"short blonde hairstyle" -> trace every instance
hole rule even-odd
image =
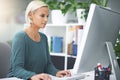
[[[32,1],[28,4],[28,5],[26,9],[25,16],[25,20],[27,25],[30,25],[31,21],[29,17],[28,16],[29,13],[34,11],[37,10],[37,9],[45,6],[46,7],[48,7],[48,5],[42,1],[40,0],[34,0]]]

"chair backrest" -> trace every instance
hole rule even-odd
[[[11,47],[6,43],[4,43],[0,42],[0,78],[5,78],[8,72],[10,63],[10,59]]]

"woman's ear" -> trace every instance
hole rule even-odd
[[[32,12],[29,12],[28,16],[30,20],[30,24],[32,22],[32,18],[33,14]]]

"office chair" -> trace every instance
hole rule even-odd
[[[0,42],[0,78],[5,78],[7,75],[10,63],[10,57],[11,47],[6,43],[4,43]]]

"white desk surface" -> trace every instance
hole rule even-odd
[[[14,77],[10,78],[4,78],[0,79],[1,80],[22,80],[24,79],[15,78],[17,77]]]
[[[80,79],[83,80],[94,80],[94,72],[93,71],[85,73],[85,74],[89,76],[84,79]],[[0,79],[1,80],[21,80],[23,79],[19,79],[15,77],[11,77],[13,78],[4,78]]]
[[[94,80],[94,71],[89,71],[91,72],[82,73],[86,75],[86,76],[88,76],[83,79],[80,80]]]
[[[80,80],[94,80],[94,71],[90,71],[90,72],[83,73],[84,75],[85,73],[87,77],[83,79]],[[13,78],[4,78],[0,79],[1,80],[22,80],[24,79],[19,79],[15,77],[11,77]],[[114,78],[111,74],[110,80],[114,80]]]

